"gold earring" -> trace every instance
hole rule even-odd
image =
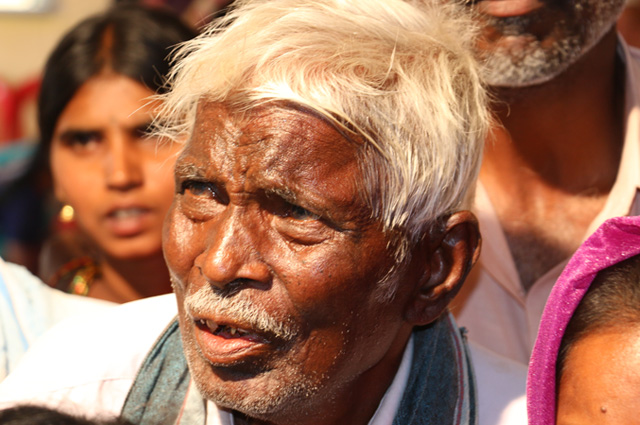
[[[61,209],[58,215],[60,222],[65,223],[69,223],[73,221],[74,219],[74,210],[72,206],[68,205],[64,205]]]

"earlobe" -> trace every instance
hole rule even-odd
[[[453,214],[445,220],[433,225],[425,239],[425,243],[430,243],[430,249],[422,250],[429,257],[421,259],[426,266],[424,274],[416,290],[416,296],[409,302],[406,319],[413,325],[426,325],[439,317],[459,290],[470,270],[477,260],[479,256],[481,241],[477,219],[470,211],[461,211]]]
[[[54,195],[55,197],[60,203],[65,204],[67,203],[65,191],[61,188],[59,184],[56,184],[55,181],[53,185]]]

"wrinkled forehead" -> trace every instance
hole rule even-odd
[[[240,154],[244,156],[259,153],[266,156],[308,153],[302,157],[316,157],[318,162],[342,164],[350,162],[357,156],[358,144],[345,136],[333,125],[313,112],[291,105],[270,104],[243,110],[234,109],[224,104],[204,100],[199,102],[194,126],[189,144],[202,148],[210,147],[225,151],[228,155],[233,156]]]
[[[277,105],[266,105],[248,110],[238,111],[220,103],[200,101],[191,137],[178,163],[178,170],[191,168],[208,179],[219,180],[251,191],[287,188],[299,192],[304,192],[312,196],[323,197],[333,205],[341,205],[354,202],[362,185],[362,175],[359,164],[359,144],[347,138],[331,124],[311,112],[296,107]]]

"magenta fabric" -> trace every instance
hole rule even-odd
[[[538,334],[532,354],[529,368],[527,384],[527,405],[529,425],[546,425],[555,424],[556,408],[556,384],[555,377],[556,361],[562,337],[570,318],[598,272],[617,263],[640,253],[640,216],[613,218],[602,224],[583,244],[573,256],[555,284],[544,309]]]

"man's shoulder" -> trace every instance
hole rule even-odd
[[[22,266],[6,262],[0,258],[0,381],[15,367],[24,353],[32,343],[51,327],[65,318],[78,314],[94,314],[115,305],[109,302],[64,293],[48,286]]]
[[[142,361],[155,341],[176,314],[175,296],[169,294],[128,303],[89,317],[80,316],[64,321],[45,334],[27,353],[16,369],[0,386],[0,407],[26,401],[48,404],[64,399],[79,405],[93,404],[97,413],[117,413]]]

